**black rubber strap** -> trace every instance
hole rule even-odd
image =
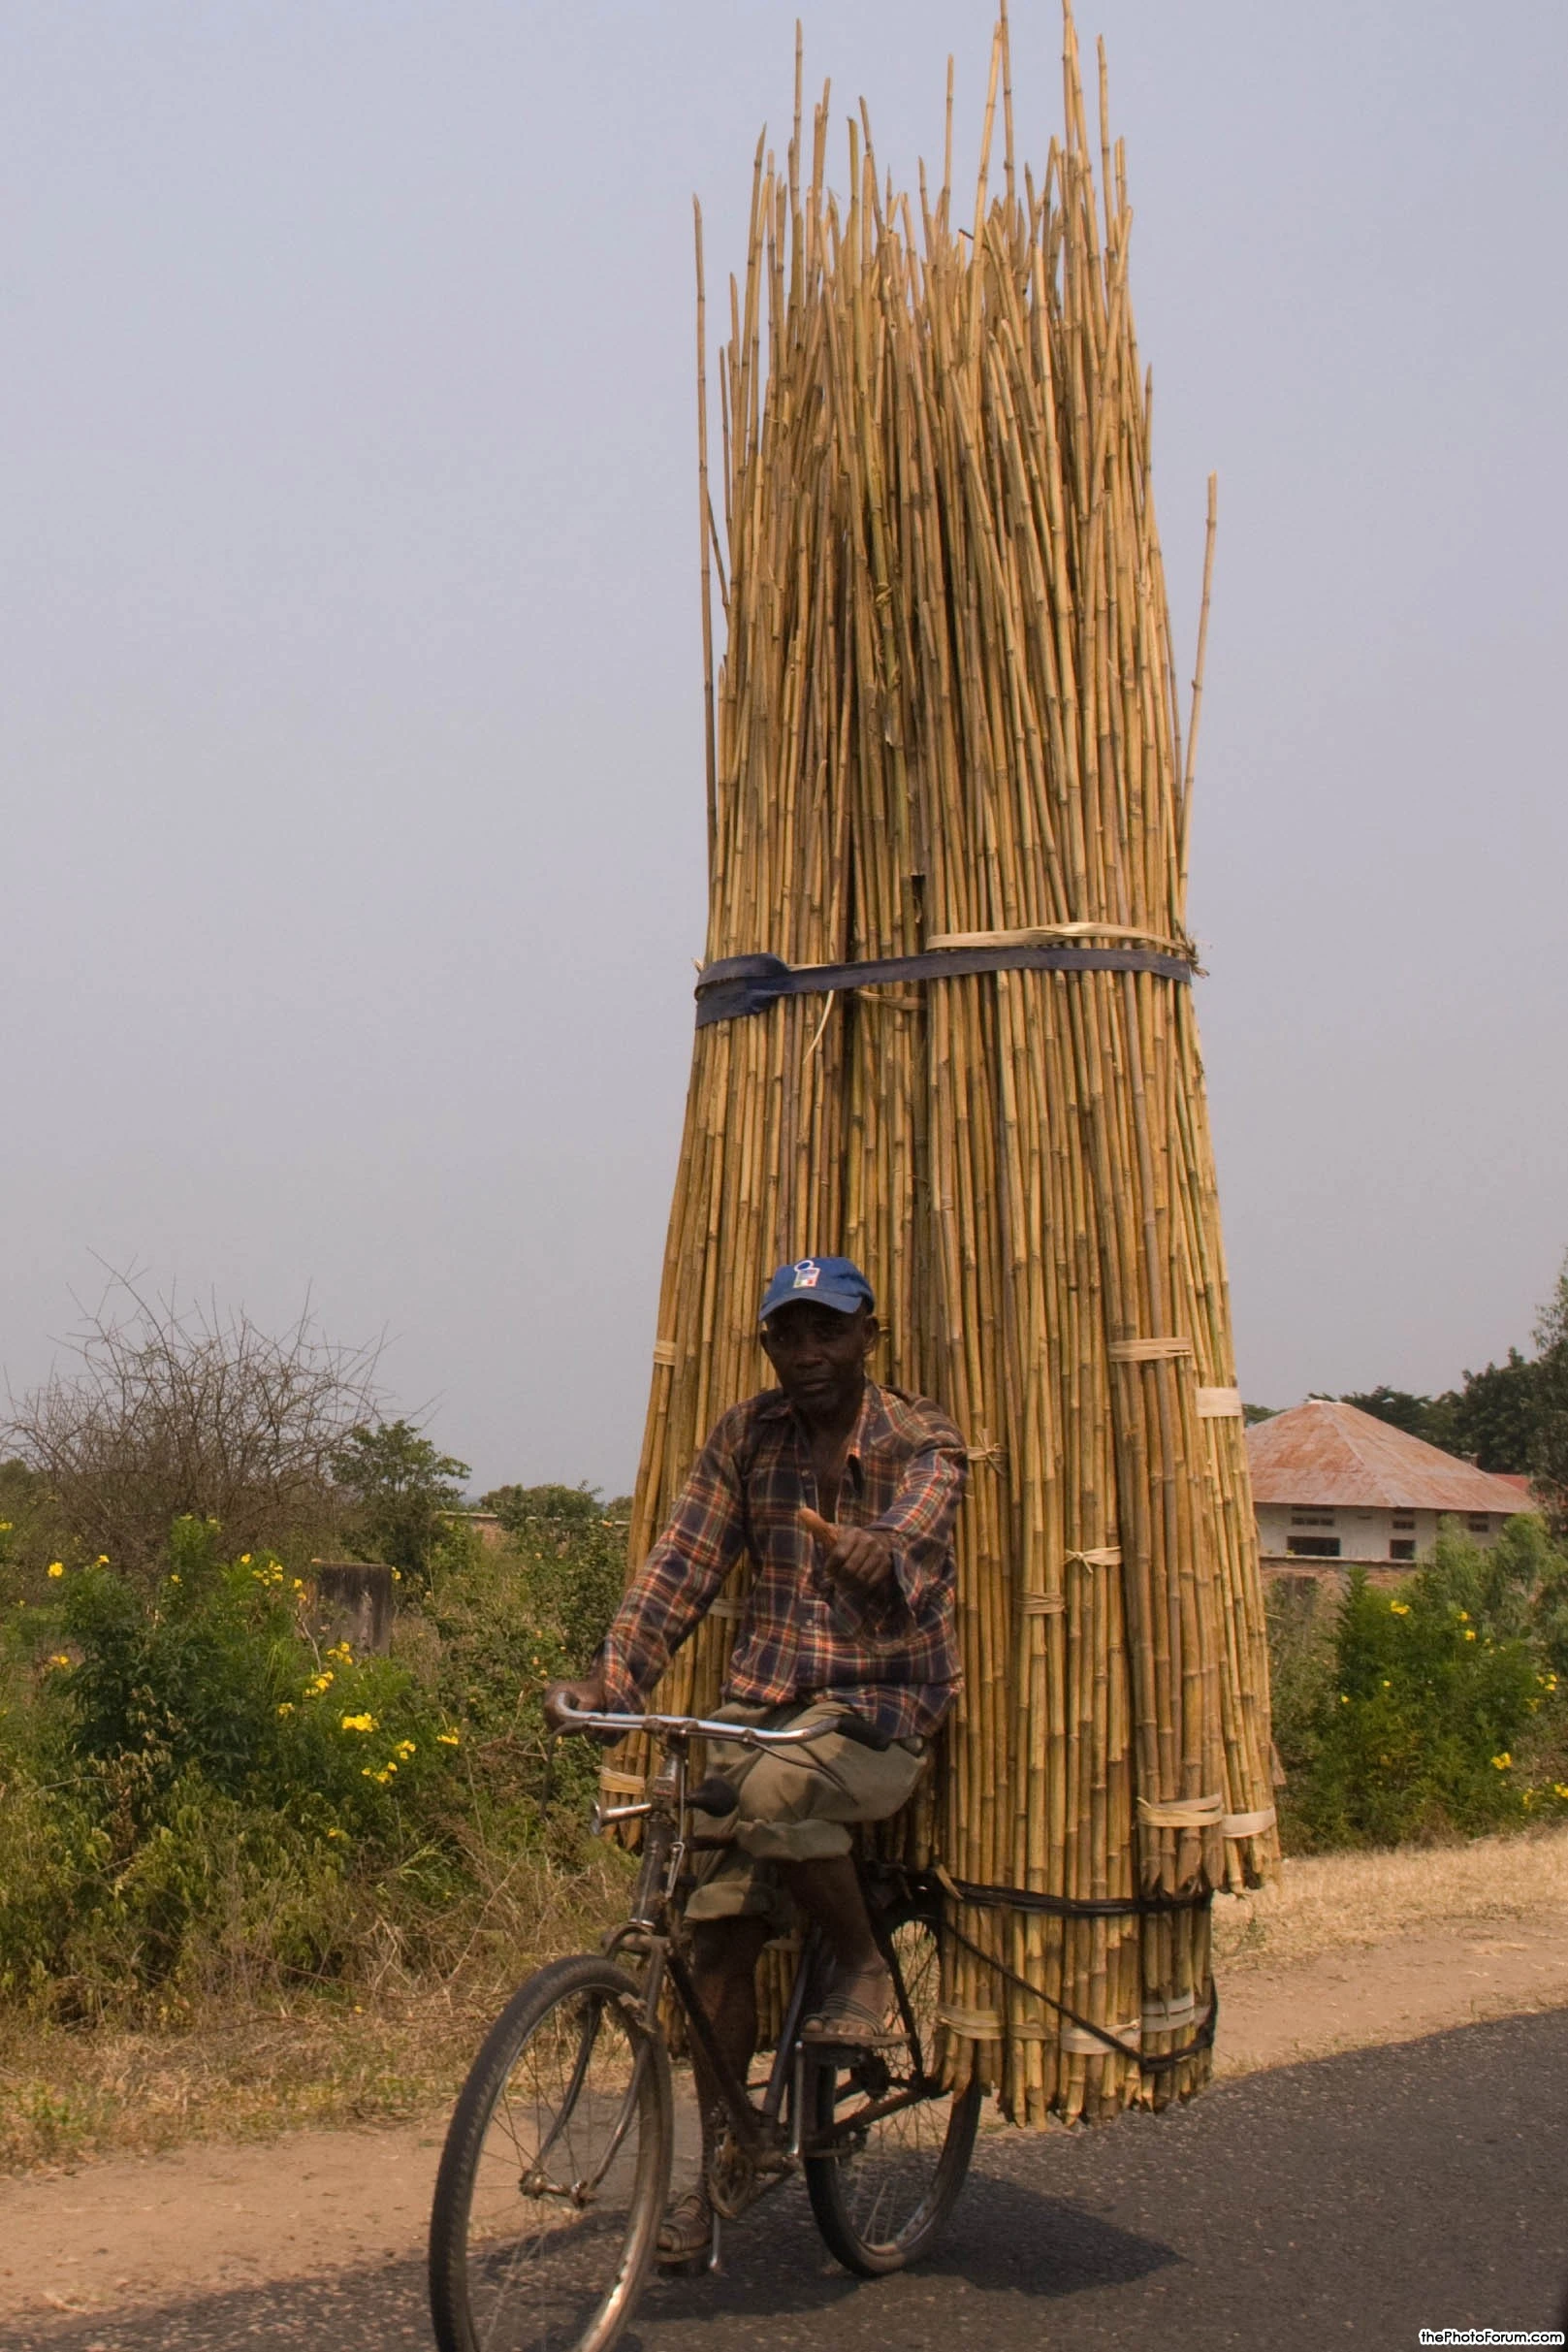
[[[1212,2047],[1216,2035],[1219,2006],[1217,1988],[1209,1985],[1210,2011],[1189,2043],[1172,2051],[1151,2055],[1130,2048],[1125,2042],[1036,1986],[949,1923],[944,1929],[953,1940],[1003,1979],[1103,2044],[1107,2050],[1133,2062],[1146,2075],[1168,2072]]]
[[[1064,1917],[1109,1917],[1161,1915],[1200,1908],[1212,1902],[1212,1891],[1206,1890],[1179,1893],[1142,1895],[1124,1898],[1071,1898],[1053,1894],[952,1880],[950,1885],[964,1902],[977,1907],[1002,1908]]]
[[[696,984],[696,1028],[763,1012],[783,997],[846,990],[867,985],[1021,969],[1149,972],[1184,984],[1192,982],[1195,966],[1186,958],[1151,948],[1113,945],[1108,947],[1016,944],[931,950],[916,954],[843,963],[794,967],[768,953],[721,958],[703,968]]]

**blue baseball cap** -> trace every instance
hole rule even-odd
[[[772,1314],[792,1304],[817,1304],[848,1316],[862,1307],[875,1309],[875,1298],[867,1278],[853,1261],[838,1256],[810,1257],[779,1267],[773,1274],[761,1305],[759,1320],[765,1323]]]

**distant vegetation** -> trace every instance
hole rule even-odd
[[[1281,1824],[1288,1851],[1303,1852],[1467,1835],[1568,1815],[1568,1551],[1552,1541],[1539,1517],[1512,1519],[1493,1547],[1483,1551],[1445,1521],[1430,1563],[1391,1586],[1372,1586],[1358,1569],[1341,1597],[1306,1578],[1278,1580],[1268,1594],[1274,1736],[1288,1777],[1281,1797]]]
[[[546,1912],[592,1895],[620,1860],[586,1841],[586,1811],[598,1758],[579,1745],[552,1752],[539,1703],[548,1678],[586,1667],[612,1612],[624,1573],[627,1510],[584,1488],[509,1486],[488,1498],[505,1523],[500,1546],[484,1546],[458,1509],[467,1466],[438,1452],[410,1423],[377,1418],[368,1358],[326,1348],[305,1322],[277,1344],[244,1322],[187,1316],[133,1297],[127,1321],[94,1326],[77,1368],[22,1405],[0,1472],[0,2003],[60,2020],[176,2023],[212,2005],[309,1991],[333,2000],[516,1960]],[[392,1564],[400,1596],[390,1655],[360,1658],[311,1619],[310,1560],[318,1555],[378,1559]]]
[[[529,1954],[590,1935],[624,1874],[625,1857],[586,1838],[595,1755],[546,1741],[540,1704],[547,1680],[587,1666],[623,1588],[629,1506],[582,1486],[504,1484],[483,1497],[502,1540],[484,1544],[460,1504],[467,1469],[405,1420],[380,1416],[370,1355],[327,1348],[306,1318],[276,1342],[244,1320],[188,1315],[131,1293],[124,1319],[91,1326],[75,1368],[21,1404],[0,1466],[0,2028],[20,2037],[51,2024],[166,2028],[304,2003],[344,2018],[395,1993],[506,1982]],[[1285,1831],[1296,1849],[1456,1834],[1542,1818],[1568,1808],[1568,1557],[1537,1520],[1520,1519],[1488,1555],[1445,1530],[1434,1562],[1391,1594],[1355,1582],[1338,1612],[1276,1591],[1271,1623]],[[325,1554],[389,1562],[400,1600],[390,1653],[362,1658],[311,1620],[309,1562]],[[1568,1294],[1562,1286],[1528,1370],[1536,1460],[1559,1463]],[[1460,1401],[1508,1385],[1513,1362],[1468,1379]]]
[[[132,1576],[71,1546],[53,1562],[0,1544],[0,1998],[65,2019],[174,2022],[207,2003],[306,1987],[341,1992],[447,1973],[487,1946],[526,1949],[546,1876],[590,1870],[584,1820],[597,1758],[578,1745],[551,1754],[539,1707],[547,1679],[587,1665],[608,1616],[625,1536],[595,1497],[580,1490],[583,1523],[521,1529],[496,1549],[450,1526],[405,1583],[390,1655],[362,1657],[319,1632],[309,1617],[306,1562],[268,1546],[234,1557],[215,1522],[185,1517],[175,1524],[161,1563]]]

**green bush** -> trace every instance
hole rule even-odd
[[[68,2017],[170,2018],[200,2001],[295,1984],[331,1988],[442,1976],[487,1940],[513,1950],[528,1932],[525,1902],[539,1870],[584,1870],[586,1808],[598,1758],[569,1742],[553,1767],[539,1704],[546,1680],[573,1666],[618,1535],[594,1522],[551,1534],[543,1576],[535,1545],[487,1554],[466,1534],[444,1540],[441,1573],[423,1596],[404,1589],[391,1655],[362,1659],[313,1633],[304,1582],[264,1552],[227,1560],[213,1522],[177,1521],[157,1575],[123,1576],[107,1561],[43,1571],[0,1622],[0,1996]]]
[[[1315,1619],[1309,1601],[1275,1597],[1270,1610],[1277,1740],[1288,1775],[1281,1819],[1288,1845],[1297,1851],[1473,1834],[1568,1811],[1564,1691],[1556,1660],[1567,1565],[1537,1520],[1520,1519],[1488,1553],[1446,1527],[1430,1563],[1392,1588],[1373,1586],[1356,1570],[1331,1626]]]
[[[66,1579],[59,1626],[79,1656],[52,1685],[74,1756],[90,1770],[117,1774],[138,1821],[156,1817],[172,1785],[192,1775],[225,1797],[283,1813],[301,1826],[324,1834],[391,1835],[399,1810],[417,1805],[460,1739],[405,1666],[386,1657],[355,1660],[344,1643],[322,1652],[304,1622],[304,1585],[265,1555],[222,1563],[216,1526],[184,1519],[173,1530],[169,1574],[149,1595],[101,1563]]]
[[[496,1512],[508,1533],[534,1606],[560,1636],[562,1670],[574,1675],[584,1673],[605,1633],[624,1585],[629,1497],[603,1503],[595,1490],[549,1484],[530,1488],[509,1485],[485,1496],[483,1506]]]

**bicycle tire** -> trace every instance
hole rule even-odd
[[[527,1981],[492,2027],[457,2101],[438,2168],[429,2239],[429,2304],[439,2352],[608,2352],[633,2312],[652,2262],[668,2190],[673,2134],[672,2090],[666,2046],[641,2019],[639,1990],[629,1975],[596,1954],[551,1963]]]
[[[957,2097],[920,2102],[870,2123],[858,2144],[841,2153],[806,2157],[804,2171],[816,2225],[831,2253],[849,2271],[869,2278],[902,2270],[933,2250],[967,2177],[983,2091],[976,2076]],[[884,1932],[895,1950],[917,2031],[897,2048],[869,2060],[817,2065],[813,2119],[817,2131],[853,2129],[856,2101],[867,2106],[879,2095],[879,2068],[890,2078],[890,2087],[928,2073],[934,2061],[940,1973],[941,1910],[916,1898],[898,1905],[884,1920]]]

